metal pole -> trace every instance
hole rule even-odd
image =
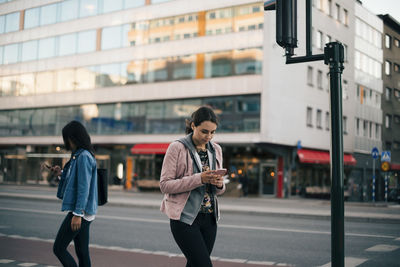
[[[375,185],[376,181],[375,162],[375,158],[373,161],[373,178],[372,193],[372,201],[375,202]]]
[[[388,200],[388,176],[386,171],[385,173],[385,202],[389,201]]]
[[[343,69],[344,55],[344,49],[342,44],[338,42],[327,43],[325,50],[325,64],[329,64],[330,74],[331,119],[331,182],[332,180],[331,189],[331,261],[333,267],[344,267],[344,187],[343,150],[343,139],[342,116],[342,96],[341,77]]]
[[[312,14],[311,15],[312,9],[312,0],[306,0],[306,55],[308,56],[312,55]]]

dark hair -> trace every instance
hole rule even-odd
[[[71,150],[70,144],[68,141],[69,139],[75,144],[78,149],[81,148],[87,150],[93,154],[94,154],[94,150],[92,146],[90,137],[87,131],[83,125],[79,122],[75,120],[70,122],[62,129],[62,133],[64,144],[67,150]]]
[[[210,121],[218,125],[218,121],[217,117],[212,109],[208,107],[204,106],[202,106],[192,113],[191,118],[190,120],[186,120],[186,134],[192,133],[193,131],[192,127],[191,126],[192,122],[193,122],[195,126],[199,126],[202,122],[206,121]]]

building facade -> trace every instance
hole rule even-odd
[[[385,15],[379,15],[383,22],[384,26],[384,38],[382,39],[383,55],[383,62],[384,62],[382,70],[384,97],[382,97],[382,118],[384,125],[382,128],[382,149],[391,152],[391,164],[389,173],[382,174],[380,183],[384,185],[384,176],[388,176],[388,197],[390,200],[394,199],[400,187],[400,113],[400,23],[389,15]]]
[[[46,173],[41,170],[42,163],[63,164],[69,157],[62,147],[61,129],[69,121],[75,119],[83,122],[90,132],[97,154],[98,163],[110,170],[111,182],[122,182],[128,186],[150,180],[158,180],[164,152],[169,143],[184,135],[185,121],[198,106],[207,105],[213,107],[221,120],[215,140],[223,147],[225,166],[229,169],[233,186],[241,173],[245,173],[249,181],[249,193],[257,195],[275,195],[279,197],[288,194],[329,195],[330,179],[329,163],[330,131],[329,82],[328,67],[321,62],[285,65],[283,56],[284,52],[275,42],[275,12],[263,12],[263,2],[251,0],[190,1],[186,0],[34,0],[13,0],[0,2],[0,179],[4,182],[46,182]],[[381,36],[383,29],[382,22],[364,9],[360,4],[343,0],[314,0],[313,5],[313,54],[322,53],[326,42],[339,41],[344,44],[346,57],[343,79],[343,114],[345,165],[345,184],[363,186],[364,165],[354,152],[366,156],[373,146],[381,147],[382,114],[381,110],[382,78],[376,71],[381,68],[382,60]],[[305,55],[305,6],[298,4],[298,55]],[[357,34],[359,25],[373,37]],[[354,186],[345,189],[360,194],[360,189]]]

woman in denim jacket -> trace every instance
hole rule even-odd
[[[214,171],[222,168],[222,151],[220,146],[211,142],[217,127],[217,119],[212,109],[206,107],[202,107],[193,113],[192,120],[187,123],[187,136],[171,143],[164,158],[160,180],[160,188],[164,196],[160,209],[170,218],[170,227],[174,238],[187,260],[187,267],[208,267],[212,266],[210,255],[212,251],[216,237],[217,229],[217,222],[219,218],[219,212],[217,196],[226,191],[222,176]]]
[[[89,251],[89,229],[97,211],[97,168],[93,150],[89,136],[84,126],[79,121],[72,121],[65,126],[62,131],[63,139],[66,149],[72,151],[71,158],[65,166],[61,174],[61,178],[56,196],[62,200],[62,211],[67,211],[68,213],[60,227],[53,247],[54,254],[58,257],[63,266],[77,266],[76,262],[67,250],[69,243],[74,240],[76,254],[79,260],[79,266],[91,266]]]

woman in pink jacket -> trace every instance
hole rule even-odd
[[[160,180],[160,188],[164,196],[160,209],[170,218],[170,226],[173,237],[187,259],[187,266],[196,267],[194,266],[205,267],[212,266],[210,255],[212,251],[216,236],[219,213],[217,197],[225,191],[222,175],[214,170],[222,169],[222,151],[220,146],[211,142],[218,125],[216,116],[212,109],[205,107],[201,107],[192,114],[191,120],[186,123],[186,136],[170,144],[164,158]]]

